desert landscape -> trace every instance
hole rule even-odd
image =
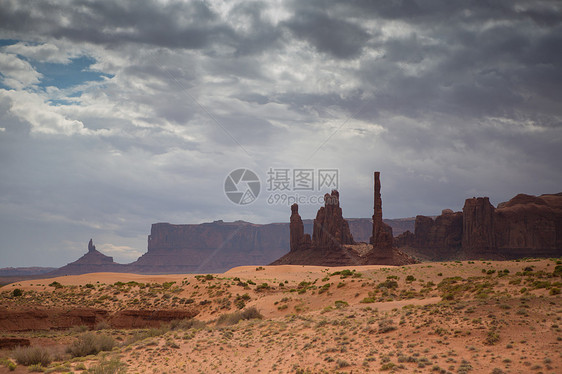
[[[562,374],[562,12],[562,1],[391,1],[105,0],[0,0],[0,373],[162,374],[291,373]]]
[[[220,274],[188,275],[141,275],[117,273],[99,273],[20,282],[0,288],[1,372],[11,372],[243,373],[272,372],[287,373],[356,372],[481,373],[556,373],[562,371],[562,259],[525,259],[510,261],[462,261],[416,264],[392,267],[376,265],[352,267],[327,267],[294,265],[237,267]],[[35,355],[44,359],[43,363],[24,364],[24,359]],[[10,348],[10,343],[29,347]]]

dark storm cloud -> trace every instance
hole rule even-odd
[[[358,56],[362,50],[370,36],[364,29],[357,25],[346,21],[331,17],[323,12],[320,9],[315,11],[310,10],[296,11],[293,17],[282,24],[290,30],[297,39],[303,39],[307,41],[319,51],[330,55],[337,58],[353,58]]]
[[[0,28],[10,33],[17,32],[27,34],[31,31],[34,37],[49,36],[60,39],[106,45],[121,45],[131,42],[170,48],[203,49],[217,45],[230,46],[242,55],[260,52],[275,45],[280,33],[268,23],[261,20],[260,11],[264,9],[264,5],[240,5],[232,10],[232,16],[242,15],[250,30],[246,33],[238,33],[226,23],[204,1],[170,2],[164,5],[156,1],[140,1],[128,0],[115,2],[80,0],[69,3],[61,3],[37,1],[33,3],[34,12],[27,7],[21,7],[19,1],[5,1],[0,8]]]

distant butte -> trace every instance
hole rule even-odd
[[[477,197],[466,199],[462,212],[443,211],[441,215],[436,218],[416,216],[414,233],[407,231],[396,238],[399,246],[405,251],[425,260],[474,259],[504,260],[528,257],[562,257],[562,193],[537,196],[519,194],[507,202],[499,204],[497,208],[491,204],[488,197]]]

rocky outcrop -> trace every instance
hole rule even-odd
[[[495,209],[486,208],[480,226],[491,224],[491,234],[485,230],[486,235],[476,235],[471,232],[466,235],[472,240],[465,245],[463,232],[463,247],[472,258],[480,258],[491,253],[495,254],[495,258],[544,257],[557,257],[562,256],[562,193],[557,194],[536,196],[520,194],[507,202],[499,204]],[[493,213],[490,220],[489,213],[491,209]],[[474,240],[475,235],[479,241]]]
[[[419,258],[427,260],[444,260],[456,255],[461,248],[462,235],[463,231],[463,216],[462,212],[454,212],[449,209],[445,209],[440,216],[435,218],[420,215],[416,217],[415,224],[415,233],[407,232],[400,235],[396,238],[397,247],[409,247],[409,252]]]
[[[0,338],[0,350],[10,350],[19,347],[25,347],[30,346],[31,343],[29,339],[23,338]]]
[[[374,254],[382,261],[392,258],[393,238],[392,228],[383,222],[382,215],[382,205],[380,176],[380,172],[374,172],[374,212],[372,218],[373,222],[372,235],[369,242],[373,245]]]
[[[486,197],[471,198],[466,200],[462,212],[443,211],[435,220],[430,217],[418,216],[415,223],[415,234],[405,233],[397,237],[397,244],[407,252],[421,258],[430,260],[465,259],[512,259],[524,257],[558,257],[562,255],[562,193],[557,194],[536,196],[521,194],[495,208]]]
[[[380,230],[385,230],[382,220],[382,213],[377,215],[377,208],[381,209],[381,204],[375,204],[375,215],[372,220],[378,223],[372,225],[373,237],[381,238],[381,248],[375,248],[372,244],[355,242],[351,233],[348,223],[343,217],[342,210],[339,204],[339,194],[336,190],[324,196],[325,206],[320,208],[314,221],[312,242],[308,244],[301,219],[296,204],[291,207],[291,251],[270,265],[285,265],[290,264],[327,266],[366,265],[371,264],[394,265],[403,265],[416,262],[415,260],[403,252],[391,247],[387,247],[388,241]],[[379,201],[380,199],[380,185],[379,187]]]
[[[166,309],[144,310],[132,310],[110,311],[102,309],[88,308],[58,309],[51,308],[45,309],[36,307],[23,310],[3,309],[0,315],[0,331],[25,331],[54,329],[58,330],[67,329],[76,326],[86,326],[92,330],[99,323],[103,322],[109,324],[112,328],[125,329],[137,328],[158,327],[162,324],[175,320],[194,318],[199,312],[195,309]]]
[[[338,191],[334,190],[329,194],[325,194],[324,198],[325,206],[319,209],[315,220],[313,226],[312,247],[324,249],[328,250],[341,248],[343,244],[355,244],[347,222],[343,217],[341,208],[339,204],[339,195]]]
[[[290,229],[290,250],[293,251],[306,250],[310,248],[312,244],[310,235],[304,233],[304,225],[302,220],[298,212],[298,206],[296,203],[291,206]]]
[[[126,271],[126,265],[119,264],[113,261],[113,257],[107,256],[98,251],[93,244],[92,238],[89,240],[88,247],[88,252],[77,260],[47,274],[49,276],[74,275],[98,272],[122,272]]]

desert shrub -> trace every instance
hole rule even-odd
[[[52,361],[52,357],[50,352],[46,348],[40,347],[34,346],[36,347],[22,347],[16,348],[13,352],[13,356],[17,363],[21,364],[26,366],[39,364],[43,366],[49,365]]]
[[[398,283],[394,280],[388,279],[383,282],[379,283],[377,286],[377,288],[381,288],[394,289],[398,287]]]
[[[409,275],[406,277],[406,281],[408,282],[412,282],[416,280],[416,279],[413,275]]]
[[[55,289],[59,289],[63,287],[63,285],[56,281],[54,281],[48,285],[55,288]]]
[[[17,365],[15,364],[10,360],[6,358],[0,358],[0,365],[4,366],[10,370],[8,371],[13,371],[16,369]]]
[[[552,287],[549,292],[550,295],[557,295],[561,293],[561,292],[560,288],[556,287]]]
[[[28,366],[28,371],[31,372],[44,372],[47,370],[40,364],[36,364]]]
[[[117,374],[126,373],[126,365],[120,362],[119,358],[115,357],[110,360],[106,360],[104,357],[99,363],[99,364],[90,368],[89,373],[96,374]]]
[[[109,323],[107,321],[103,320],[97,323],[96,324],[94,328],[95,330],[99,330],[110,329],[111,327]]]
[[[213,280],[214,278],[215,277],[211,274],[207,274],[206,276],[205,274],[205,280]]]
[[[78,325],[76,326],[72,326],[69,330],[69,332],[74,333],[80,333],[88,331],[88,326],[84,325]]]
[[[331,285],[330,283],[327,283],[320,287],[319,291],[318,289],[318,294],[321,294],[327,292]]]
[[[340,369],[343,368],[350,366],[351,364],[345,360],[341,359],[338,359],[336,362],[336,368]]]
[[[101,335],[97,335],[93,333],[86,333],[82,335],[68,347],[67,352],[71,354],[74,357],[81,357],[93,354],[97,354],[101,351],[110,351],[116,346],[116,342],[111,336],[102,334]]]
[[[256,287],[256,291],[270,290],[268,289],[272,288],[267,284],[269,283],[263,283],[261,284]]]
[[[236,324],[242,320],[258,319],[262,319],[263,315],[254,307],[250,307],[242,311],[238,311],[233,313],[224,314],[219,317],[216,323],[218,325],[232,325]]]
[[[384,319],[378,322],[379,327],[378,332],[380,333],[384,333],[396,330],[397,329],[395,325],[394,327],[394,321],[390,319]]]
[[[146,330],[142,330],[138,331],[131,336],[125,341],[124,345],[129,345],[134,343],[138,341],[157,336],[165,335],[163,334],[167,333],[170,329],[171,328],[164,326],[163,326],[159,328],[153,328]]]
[[[191,319],[175,320],[171,321],[169,326],[171,330],[188,330],[193,328],[194,329],[200,329],[206,326],[207,325],[203,322],[199,320],[192,318]]]
[[[74,368],[74,370],[87,370],[87,368],[84,363],[78,363]]]
[[[15,297],[19,297],[23,295],[23,291],[21,289],[17,288],[12,291],[12,296]]]
[[[497,331],[493,329],[491,329],[488,333],[486,338],[485,340],[485,344],[489,345],[493,345],[497,343],[500,339],[500,337]]]
[[[335,307],[339,309],[344,308],[350,305],[345,301],[340,300],[336,300],[335,303]]]

